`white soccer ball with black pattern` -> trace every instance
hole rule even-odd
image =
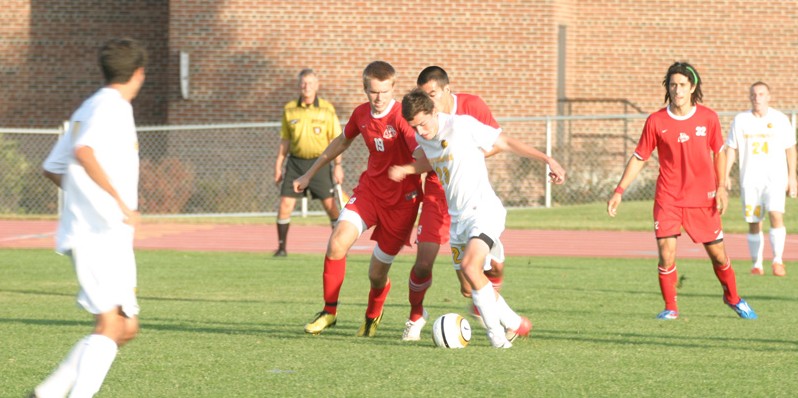
[[[454,349],[466,347],[470,341],[472,332],[469,322],[465,318],[458,314],[454,313],[448,313],[439,317],[434,321],[432,329],[433,333],[433,342],[437,347]]]

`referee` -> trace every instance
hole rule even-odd
[[[275,164],[275,184],[281,186],[281,198],[276,222],[277,226],[279,246],[273,256],[282,257],[287,256],[286,243],[291,215],[295,207],[297,198],[302,197],[305,193],[295,193],[292,184],[295,179],[303,175],[313,164],[332,140],[341,134],[341,126],[333,105],[317,96],[319,85],[318,77],[312,69],[302,69],[297,77],[301,94],[299,99],[287,103],[284,108],[281,132],[281,141]],[[334,160],[330,172],[318,172],[307,187],[313,198],[320,199],[332,225],[337,221],[339,210],[333,198],[334,183],[340,184],[343,180],[344,175],[340,156]]]

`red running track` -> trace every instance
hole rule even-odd
[[[551,230],[506,230],[502,236],[507,256],[563,256],[596,257],[657,258],[657,248],[652,232],[572,231]],[[137,231],[135,245],[137,249],[160,249],[202,251],[273,252],[277,247],[276,229],[275,225],[241,225],[144,222]],[[57,225],[56,221],[34,221],[0,220],[0,248],[54,248],[54,235]],[[292,225],[289,232],[287,248],[289,253],[324,253],[331,229],[326,226],[312,226]],[[727,234],[725,240],[728,254],[734,259],[740,260],[749,258],[745,234]],[[706,258],[703,246],[693,243],[685,233],[679,240],[676,258]],[[374,244],[369,238],[371,232],[365,232],[353,247],[351,253],[371,253]],[[798,245],[798,235],[787,235],[785,261],[798,261],[798,251],[793,249]],[[406,247],[401,254],[414,254],[415,249]],[[770,248],[767,242],[764,255],[769,258]],[[443,245],[441,252],[448,252],[448,247]]]

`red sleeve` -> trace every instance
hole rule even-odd
[[[647,119],[637,146],[634,153],[642,160],[648,160],[657,145],[656,127],[651,115]]]
[[[487,104],[479,96],[466,94],[459,94],[462,98],[462,112],[458,109],[457,113],[470,115],[482,123],[495,128],[500,128],[491,111]]]
[[[412,154],[418,146],[416,139],[415,130],[408,124],[404,118],[398,118],[398,126],[409,151]]]
[[[358,112],[361,107],[356,107],[353,111],[347,123],[344,128],[344,134],[346,138],[350,140],[356,137],[360,134],[360,130],[357,125],[358,125]]]
[[[725,144],[722,134],[722,130],[720,124],[717,114],[713,112],[711,116],[711,121],[708,127],[709,131],[708,132],[710,139],[709,141],[710,147],[716,155],[722,149]]]

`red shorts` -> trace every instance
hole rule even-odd
[[[345,208],[358,214],[368,228],[375,226],[370,239],[377,242],[380,249],[388,255],[397,255],[404,245],[410,246],[410,238],[418,213],[419,201],[416,194],[401,195],[407,199],[397,205],[385,205],[367,191],[361,191],[356,188]]]
[[[450,217],[448,213],[448,208],[444,191],[440,184],[427,180],[425,183],[425,189],[423,202],[417,228],[417,242],[428,242],[442,245],[449,242]]]
[[[655,234],[657,238],[662,238],[676,236],[680,236],[682,226],[694,243],[709,243],[723,238],[720,214],[715,207],[692,208],[686,207],[662,206],[655,201],[653,212]]]

